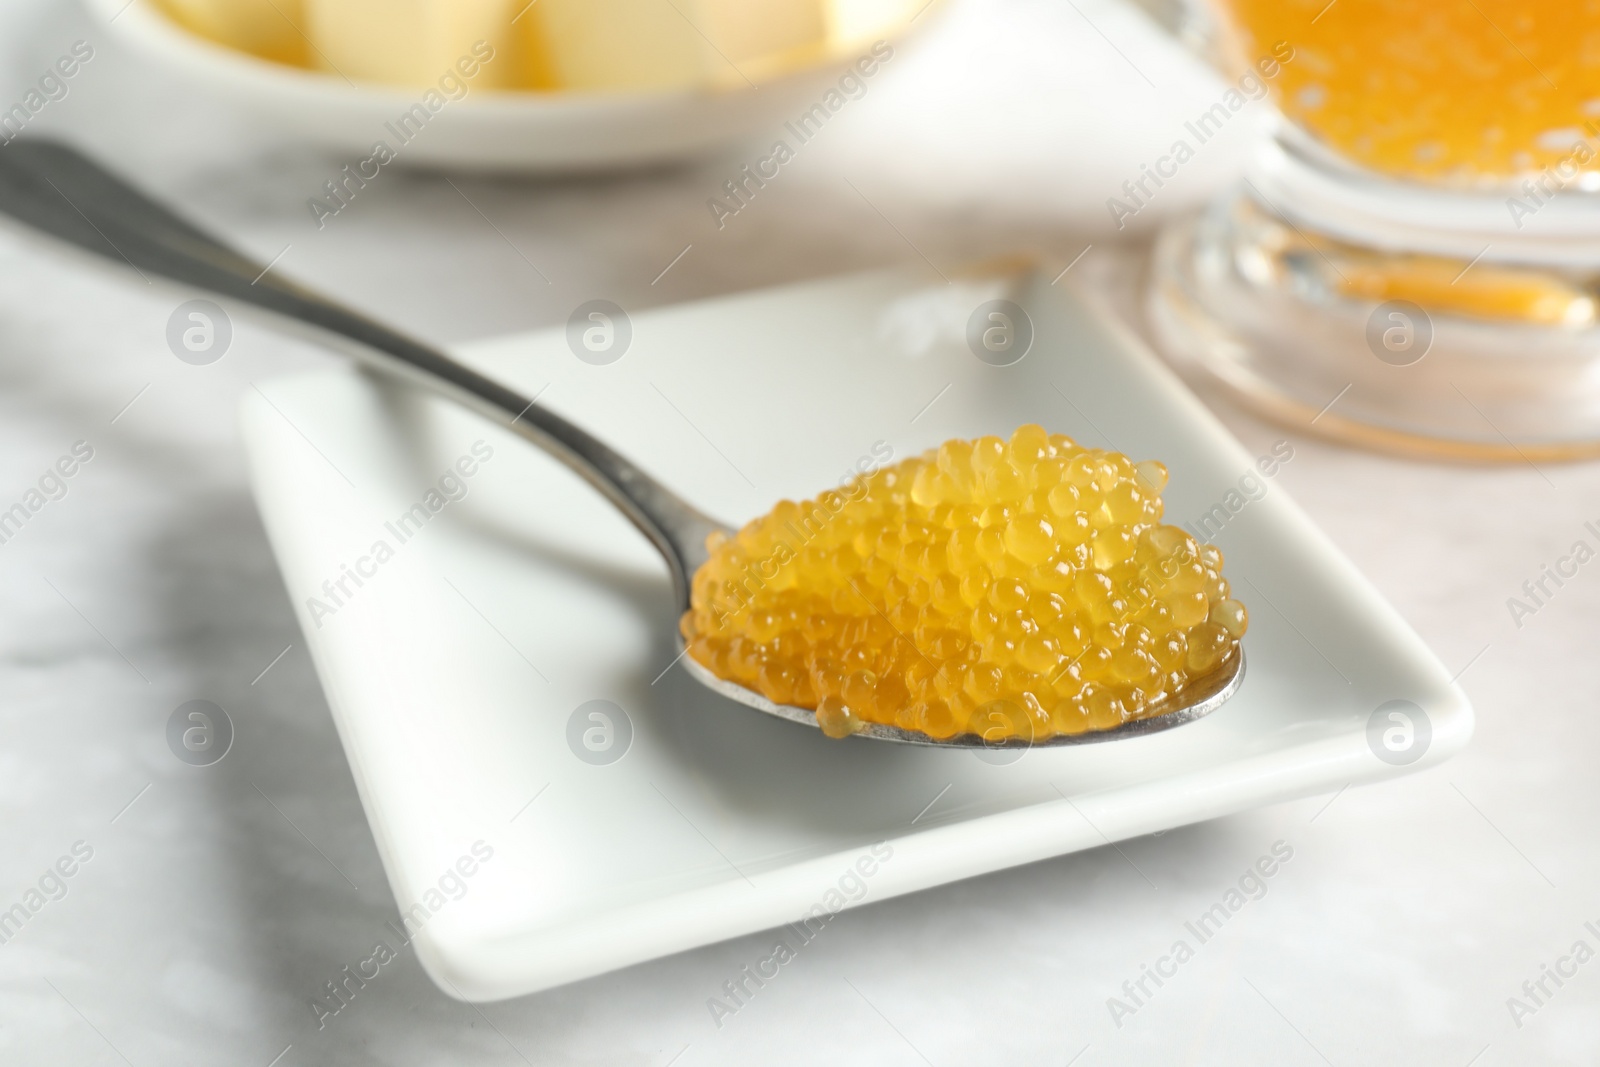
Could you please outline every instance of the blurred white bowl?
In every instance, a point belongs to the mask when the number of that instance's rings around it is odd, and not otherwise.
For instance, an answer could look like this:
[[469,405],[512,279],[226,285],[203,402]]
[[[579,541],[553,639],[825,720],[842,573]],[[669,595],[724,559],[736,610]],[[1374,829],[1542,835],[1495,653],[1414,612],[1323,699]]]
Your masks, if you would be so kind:
[[[483,170],[554,172],[630,167],[683,159],[797,117],[812,105],[878,39],[896,41],[940,3],[917,0],[873,0],[873,8],[886,12],[881,31],[861,41],[838,45],[822,60],[750,86],[692,88],[672,91],[564,92],[477,90],[448,104],[420,134],[396,154],[406,163]],[[233,104],[247,119],[294,139],[366,158],[377,140],[394,141],[385,128],[415,104],[425,89],[369,84],[351,85],[338,76],[271,62],[209,41],[173,23],[151,0],[83,0],[93,17],[120,41],[199,93]]]

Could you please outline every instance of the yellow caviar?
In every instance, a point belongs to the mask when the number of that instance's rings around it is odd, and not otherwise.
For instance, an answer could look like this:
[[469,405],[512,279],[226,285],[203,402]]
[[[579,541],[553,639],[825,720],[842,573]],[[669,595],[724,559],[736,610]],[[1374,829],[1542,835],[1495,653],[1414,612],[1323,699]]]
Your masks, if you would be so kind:
[[1230,662],[1247,625],[1246,609],[1230,595],[1219,551],[1160,521],[1167,470],[1159,461],[1133,462],[1119,453],[1084,447],[1028,424],[1011,436],[947,441],[939,449],[873,472],[805,503],[784,502],[731,537],[718,533],[707,540],[711,558],[696,572],[682,629],[691,657],[717,675],[762,693],[776,703],[814,709],[824,733],[843,738],[870,722],[892,725],[942,740],[969,732],[991,741],[1099,731],[1173,710],[1185,688]]
[[1271,54],[1275,41],[1293,47],[1293,57],[1269,84],[1285,114],[1354,162],[1397,176],[1471,184],[1552,169],[1562,182],[1596,168],[1593,119],[1600,114],[1600,2],[1593,0],[1281,0],[1214,0],[1237,35],[1241,61]]

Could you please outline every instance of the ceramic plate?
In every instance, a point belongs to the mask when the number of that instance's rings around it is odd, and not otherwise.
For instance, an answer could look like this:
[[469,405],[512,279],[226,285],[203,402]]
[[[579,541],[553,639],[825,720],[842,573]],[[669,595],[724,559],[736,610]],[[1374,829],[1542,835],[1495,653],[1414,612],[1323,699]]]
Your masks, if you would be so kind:
[[[708,511],[736,523],[837,482],[860,462],[908,456],[950,437],[1003,433],[1027,421],[1170,466],[1168,521],[1210,524],[1238,595],[1252,611],[1245,684],[1218,712],[1167,732],[1101,745],[1017,752],[951,751],[830,738],[715,697],[675,664],[667,573],[645,540],[577,478],[518,438],[446,403],[344,371],[266,382],[241,412],[258,502],[323,683],[401,913],[425,966],[446,991],[475,1001],[512,997],[739,934],[823,918],[838,909],[1260,805],[1417,769],[1447,758],[1469,739],[1473,714],[1445,668],[1264,472],[1274,464],[1244,451],[1156,359],[1087,300],[1026,271],[940,279],[896,272],[849,277],[637,314],[603,359],[562,329],[468,345],[460,355],[599,433]],[[976,357],[967,337],[997,299],[1032,333],[1022,359]]]

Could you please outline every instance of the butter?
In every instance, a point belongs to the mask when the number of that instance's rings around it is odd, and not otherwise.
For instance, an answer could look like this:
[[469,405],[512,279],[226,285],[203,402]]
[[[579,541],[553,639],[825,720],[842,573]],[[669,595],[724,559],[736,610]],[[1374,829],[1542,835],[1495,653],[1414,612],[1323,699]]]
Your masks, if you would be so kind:
[[473,80],[474,87],[507,87],[522,84],[524,66],[513,46],[512,21],[526,0],[303,0],[307,33],[311,43],[310,65],[339,73],[355,82],[366,81],[417,87],[432,86],[464,59],[482,67]]
[[159,0],[161,7],[177,22],[195,33],[229,47],[281,63],[304,65],[307,55],[307,41],[301,30],[303,15],[301,0]]
[[549,67],[555,86],[562,89],[595,90],[660,88],[691,84],[702,79],[708,63],[706,42],[667,0],[540,0],[519,20],[526,53],[539,40],[547,42]]
[[782,57],[802,50],[819,48],[826,43],[828,28],[821,0],[765,0],[759,3],[748,0],[699,0],[697,22],[719,51],[735,64],[743,65],[771,57]]
[[222,44],[277,61],[329,71],[353,82],[424,88],[472,65],[474,87],[593,91],[678,89],[706,85],[741,85],[784,72],[819,56],[841,32],[857,33],[887,4],[898,10],[910,0],[155,0],[179,23]]
[[896,33],[904,21],[916,13],[921,0],[823,0],[830,39],[834,45],[842,48],[855,49]]
[[518,22],[525,39],[534,37],[546,51],[550,79],[557,88],[594,91],[680,88],[716,81],[743,81],[744,66],[756,60],[825,44],[827,28],[820,0],[538,0]]

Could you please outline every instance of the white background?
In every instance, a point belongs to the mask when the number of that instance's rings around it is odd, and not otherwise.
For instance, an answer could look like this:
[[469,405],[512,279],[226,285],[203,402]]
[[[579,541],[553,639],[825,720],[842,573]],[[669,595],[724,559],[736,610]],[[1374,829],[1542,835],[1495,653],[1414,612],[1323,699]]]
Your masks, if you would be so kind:
[[[1518,1029],[1505,1002],[1574,943],[1600,914],[1593,636],[1600,580],[1587,569],[1518,629],[1505,602],[1600,518],[1600,479],[1592,465],[1484,469],[1413,464],[1350,451],[1219,408],[1253,452],[1287,436],[1297,451],[1272,488],[1295,496],[1430,643],[1477,704],[1478,739],[1452,764],[1396,783],[1286,804],[867,907],[842,916],[746,1008],[717,1029],[704,1005],[729,975],[771,950],[761,934],[481,1010],[442,997],[408,955],[319,1032],[308,1002],[341,966],[362,958],[395,911],[340,748],[245,485],[233,411],[251,381],[324,361],[319,353],[241,323],[228,358],[204,369],[178,363],[162,340],[174,293],[0,231],[0,507],[9,506],[76,439],[92,440],[97,456],[0,554],[0,908],[7,907],[80,838],[95,855],[0,953],[0,1063],[271,1064],[355,1064],[1133,1064],[1590,1064],[1600,1052],[1600,962],[1589,963]],[[1021,247],[1071,259],[1133,315],[1143,247],[1110,232],[1104,202],[1221,89],[1137,16],[1103,1],[974,0],[958,4],[720,233],[704,202],[750,152],[642,174],[547,182],[390,172],[319,233],[304,203],[347,160],[262,141],[236,117],[128,59],[65,0],[0,2],[0,109],[80,37],[101,52],[34,126],[73,138],[240,245],[292,274],[429,339],[445,343],[561,323],[575,305],[600,294],[633,309],[922,257],[946,266]],[[1137,1015],[1116,1028],[1105,1004],[1280,838],[1295,859]],[[238,727],[233,752],[207,770],[179,764],[163,740],[168,714],[195,697],[222,703]],[[1239,164],[1242,124],[1196,159],[1139,221],[1196,204]]]

